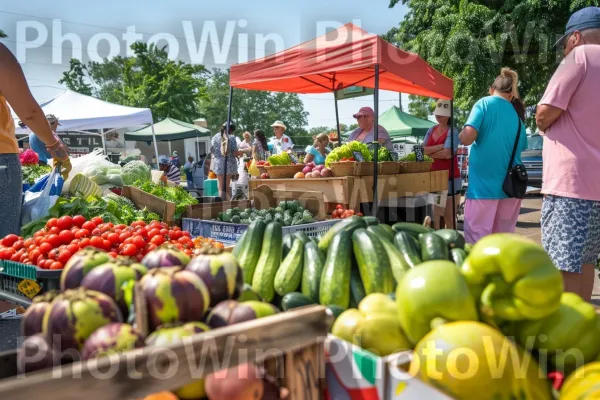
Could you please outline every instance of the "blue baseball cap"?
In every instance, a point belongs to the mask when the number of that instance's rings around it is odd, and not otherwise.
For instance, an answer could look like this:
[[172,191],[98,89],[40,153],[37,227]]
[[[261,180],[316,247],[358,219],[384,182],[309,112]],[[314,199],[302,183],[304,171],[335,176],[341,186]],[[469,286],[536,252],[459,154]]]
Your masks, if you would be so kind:
[[159,164],[164,164],[162,165],[170,164],[170,161],[168,157],[163,155],[161,155],[158,160]]
[[587,7],[575,12],[570,18],[567,24],[565,34],[556,42],[555,47],[560,45],[572,34],[577,31],[579,32],[590,29],[600,29],[600,7]]

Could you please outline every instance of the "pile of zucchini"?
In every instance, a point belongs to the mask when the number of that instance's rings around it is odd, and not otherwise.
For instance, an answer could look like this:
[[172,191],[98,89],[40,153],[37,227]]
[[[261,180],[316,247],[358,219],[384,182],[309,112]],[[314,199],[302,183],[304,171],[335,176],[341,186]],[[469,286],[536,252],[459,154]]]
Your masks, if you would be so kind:
[[318,240],[309,237],[302,231],[282,236],[282,226],[277,222],[254,221],[235,246],[234,253],[243,271],[245,283],[261,298],[286,310],[310,304],[321,304],[329,307],[336,316],[350,307],[356,307],[365,296],[372,293],[392,294],[397,282],[405,272],[423,262],[433,260],[450,260],[461,266],[467,255],[468,248],[461,233],[453,230],[434,230],[428,227],[413,223],[398,223],[392,226],[380,224],[377,218],[354,216],[340,221]]

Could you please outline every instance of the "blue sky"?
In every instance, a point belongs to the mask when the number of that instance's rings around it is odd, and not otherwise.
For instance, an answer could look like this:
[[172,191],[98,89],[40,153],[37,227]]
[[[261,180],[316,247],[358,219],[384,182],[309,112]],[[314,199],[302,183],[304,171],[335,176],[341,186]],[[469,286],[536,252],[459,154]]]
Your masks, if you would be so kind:
[[[48,100],[60,92],[59,80],[73,54],[81,53],[85,62],[94,56],[105,57],[111,51],[124,55],[127,47],[124,35],[129,27],[135,27],[135,33],[143,35],[144,42],[157,34],[169,34],[179,47],[177,58],[188,62],[194,60],[209,66],[223,67],[275,51],[275,41],[267,41],[266,46],[256,42],[257,34],[278,36],[278,45],[287,48],[313,38],[322,30],[341,24],[354,21],[371,33],[383,34],[400,22],[407,10],[401,5],[389,10],[387,0],[377,0],[369,2],[353,0],[305,0],[296,2],[267,0],[222,0],[215,2],[192,0],[146,0],[142,1],[114,0],[93,1],[55,0],[4,0],[0,5],[0,26],[9,36],[4,42],[20,59],[33,93],[39,101]],[[335,126],[335,114],[332,94],[319,95],[300,95],[309,114],[309,126]],[[341,123],[353,123],[351,115],[363,106],[372,105],[372,96],[338,102]],[[380,112],[398,104],[398,93],[382,92],[380,96]],[[215,36],[206,36],[214,26]],[[403,105],[407,106],[407,96],[403,96]],[[68,40],[60,41],[66,39],[75,37],[75,44]],[[203,42],[207,49],[198,48]],[[217,52],[211,51],[214,43]]]

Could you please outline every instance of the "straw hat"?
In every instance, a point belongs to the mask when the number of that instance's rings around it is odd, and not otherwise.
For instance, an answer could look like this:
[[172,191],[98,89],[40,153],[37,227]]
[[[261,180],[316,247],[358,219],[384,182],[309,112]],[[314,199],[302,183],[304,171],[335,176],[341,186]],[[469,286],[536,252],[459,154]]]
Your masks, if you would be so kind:
[[282,127],[285,131],[287,128],[286,126],[282,121],[278,120],[271,125],[271,127]]

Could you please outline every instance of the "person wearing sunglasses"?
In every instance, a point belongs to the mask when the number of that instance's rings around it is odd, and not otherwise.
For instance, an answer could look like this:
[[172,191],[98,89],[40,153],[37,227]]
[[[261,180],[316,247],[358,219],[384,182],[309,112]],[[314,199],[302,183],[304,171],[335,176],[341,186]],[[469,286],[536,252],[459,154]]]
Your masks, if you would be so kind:
[[577,293],[585,300],[590,301],[594,285],[595,266],[600,250],[600,181],[597,176],[600,164],[600,107],[597,94],[600,87],[600,7],[587,7],[576,12],[570,17],[565,34],[557,43],[557,48],[563,45],[565,57],[551,79],[536,111],[536,122],[543,138],[543,171],[542,192],[544,196],[541,217],[542,243],[555,265],[562,273],[565,291]]
[[[354,141],[358,141],[362,143],[369,144],[374,143],[374,112],[372,108],[368,107],[363,107],[353,116],[357,121],[358,127],[349,134],[348,142]],[[393,146],[388,132],[383,126],[379,125],[378,128],[378,140],[379,144],[385,146],[388,150],[393,151]]]
[[22,200],[22,172],[19,157],[19,149],[15,134],[15,123],[12,117],[8,102],[18,117],[43,143],[57,165],[61,164],[66,168],[61,171],[64,175],[68,175],[70,168],[68,149],[64,144],[53,132],[42,110],[31,93],[21,67],[15,57],[6,46],[0,43],[0,204],[3,204],[0,208],[0,238],[10,234],[18,234],[20,230],[20,219]]

